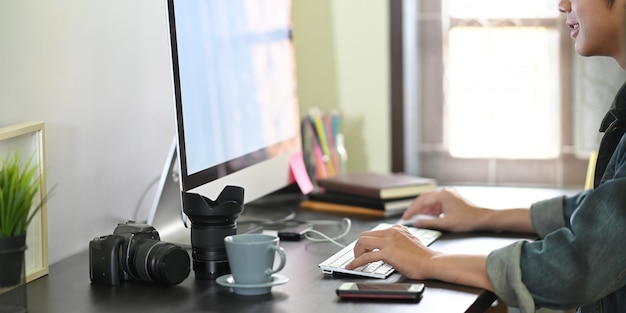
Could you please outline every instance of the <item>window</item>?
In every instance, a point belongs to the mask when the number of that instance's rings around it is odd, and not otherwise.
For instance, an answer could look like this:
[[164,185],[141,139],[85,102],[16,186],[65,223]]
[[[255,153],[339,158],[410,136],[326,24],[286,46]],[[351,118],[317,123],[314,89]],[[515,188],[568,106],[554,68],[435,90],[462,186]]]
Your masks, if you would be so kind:
[[[444,143],[452,156],[463,158],[554,158],[559,155],[560,139],[560,95],[556,92],[560,89],[559,76],[559,32],[557,27],[558,13],[555,1],[536,1],[486,0],[478,1],[448,0],[448,27],[444,60],[445,80],[444,125],[446,129]],[[553,6],[545,6],[549,2]]]
[[421,175],[436,177],[441,183],[510,184],[547,185],[551,186],[580,185],[584,182],[587,160],[577,158],[573,150],[571,69],[573,56],[571,43],[556,0],[425,0],[419,2],[418,25],[420,92],[420,137],[418,147]]

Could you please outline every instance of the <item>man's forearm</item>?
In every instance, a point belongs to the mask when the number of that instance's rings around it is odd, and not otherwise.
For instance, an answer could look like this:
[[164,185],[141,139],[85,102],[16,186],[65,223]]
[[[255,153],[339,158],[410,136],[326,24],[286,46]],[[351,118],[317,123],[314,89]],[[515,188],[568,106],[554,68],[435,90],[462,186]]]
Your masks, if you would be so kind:
[[456,284],[476,287],[488,290],[493,291],[493,287],[487,273],[486,266],[486,261],[487,257],[482,255],[464,255],[440,254],[433,257],[428,264],[429,268],[428,273],[433,274],[430,278]]
[[478,221],[478,229],[494,231],[531,233],[535,233],[530,216],[530,209],[518,208],[520,209],[505,209],[499,210],[495,209],[485,209]]

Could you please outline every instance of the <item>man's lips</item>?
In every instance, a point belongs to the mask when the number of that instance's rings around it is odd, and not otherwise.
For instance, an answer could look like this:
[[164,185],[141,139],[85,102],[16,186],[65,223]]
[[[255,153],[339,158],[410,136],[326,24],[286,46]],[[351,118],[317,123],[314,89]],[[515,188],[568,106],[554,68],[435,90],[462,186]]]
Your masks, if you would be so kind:
[[580,27],[580,24],[572,21],[573,22],[567,22],[567,26],[571,29],[570,35],[571,37],[575,37],[577,34]]

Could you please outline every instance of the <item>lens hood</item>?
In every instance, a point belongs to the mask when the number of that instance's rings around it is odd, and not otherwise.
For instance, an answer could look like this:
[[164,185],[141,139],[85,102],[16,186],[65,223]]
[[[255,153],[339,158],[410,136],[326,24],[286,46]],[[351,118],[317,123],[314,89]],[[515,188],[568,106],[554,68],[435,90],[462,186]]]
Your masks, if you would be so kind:
[[201,224],[222,224],[232,222],[243,212],[244,190],[242,187],[234,186],[226,186],[219,195],[215,201],[195,193],[183,193],[183,210],[192,223],[192,228],[194,223]]

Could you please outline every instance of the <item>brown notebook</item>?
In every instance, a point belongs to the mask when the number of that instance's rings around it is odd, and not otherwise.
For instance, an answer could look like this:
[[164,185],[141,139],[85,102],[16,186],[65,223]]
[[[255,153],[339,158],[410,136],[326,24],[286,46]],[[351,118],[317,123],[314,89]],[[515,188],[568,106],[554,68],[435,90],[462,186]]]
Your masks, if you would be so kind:
[[390,216],[399,215],[404,211],[387,211],[364,207],[340,204],[333,203],[320,201],[309,200],[305,200],[300,203],[300,205],[302,208],[310,210],[324,212],[341,214],[350,215],[360,215],[376,217],[386,217]]
[[343,193],[323,192],[314,192],[307,195],[308,200],[353,206],[389,211],[405,211],[416,198],[413,196],[407,198],[391,199],[386,200],[347,194]]
[[416,176],[408,174],[400,173],[366,172],[350,173],[327,178],[319,179],[316,183],[326,192],[332,192],[348,194],[380,199],[389,199],[404,198],[418,195],[422,193],[435,190],[437,186],[435,179]]

